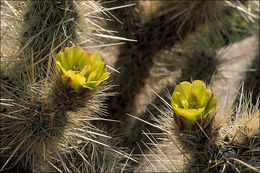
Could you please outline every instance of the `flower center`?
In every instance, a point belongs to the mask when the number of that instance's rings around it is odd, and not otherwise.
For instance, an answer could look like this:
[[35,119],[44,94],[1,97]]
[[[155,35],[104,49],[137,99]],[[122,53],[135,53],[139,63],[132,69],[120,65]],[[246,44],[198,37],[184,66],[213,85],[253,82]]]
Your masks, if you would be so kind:
[[196,103],[198,102],[192,101],[194,102],[189,102],[189,109],[198,109],[200,106]]
[[83,76],[88,76],[89,73],[91,69],[91,66],[90,65],[86,65],[82,68],[83,67],[73,66],[71,71],[75,74],[79,74]]
[[73,66],[73,69],[71,70],[76,71],[80,72],[80,71],[83,69],[77,66]]
[[189,100],[189,104],[188,108],[191,109],[197,109],[201,107],[201,106],[198,102],[198,98],[193,94],[191,94]]

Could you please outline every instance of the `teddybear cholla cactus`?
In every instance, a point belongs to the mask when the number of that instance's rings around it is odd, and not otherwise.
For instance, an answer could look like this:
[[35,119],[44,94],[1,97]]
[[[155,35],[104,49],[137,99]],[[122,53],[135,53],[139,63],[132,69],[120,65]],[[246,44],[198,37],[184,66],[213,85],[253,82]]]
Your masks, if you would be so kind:
[[[109,73],[107,71],[104,63],[98,55],[91,57],[79,47],[73,48],[67,48],[56,57],[57,64],[61,64],[59,68],[60,73],[57,72],[56,68],[53,69],[53,75],[47,79],[30,87],[21,88],[21,91],[15,88],[10,92],[8,86],[4,85],[1,87],[3,93],[11,93],[11,98],[2,99],[2,106],[7,112],[1,114],[1,150],[3,162],[1,170],[17,165],[21,165],[25,170],[38,171],[43,168],[48,171],[46,165],[53,165],[58,170],[70,170],[77,169],[82,171],[87,170],[89,166],[85,163],[74,169],[73,158],[69,163],[66,159],[74,150],[78,153],[82,161],[88,160],[83,148],[77,145],[86,141],[96,142],[93,136],[98,135],[97,130],[89,124],[90,120],[96,117],[96,114],[102,114],[102,103],[109,94],[105,94],[105,90],[109,88],[107,84],[101,85],[108,77]],[[81,76],[71,76],[71,73],[60,69],[73,67],[77,68],[82,66],[88,66],[88,72],[81,73],[81,71],[73,71],[73,75],[79,75]],[[81,81],[83,77],[86,82],[86,90],[83,89],[84,85],[77,83],[79,78]],[[63,80],[65,77],[69,78],[68,82]],[[19,92],[18,97],[13,93]],[[78,92],[80,87],[82,92]]]
[[[137,12],[141,11],[139,7],[142,2],[137,2],[137,7],[132,7],[125,9],[118,9],[114,15],[123,21],[124,25],[116,26],[117,28],[121,28],[120,36],[137,39],[136,43],[129,42],[121,46],[119,55],[117,60],[115,63],[115,67],[121,69],[120,74],[115,77],[115,82],[120,86],[115,89],[121,94],[114,97],[109,100],[109,111],[112,119],[117,119],[122,121],[122,128],[118,133],[129,133],[129,137],[127,143],[134,143],[136,139],[132,136],[140,136],[133,134],[131,137],[131,132],[135,133],[137,128],[134,124],[135,122],[127,116],[121,116],[127,113],[134,114],[138,114],[141,106],[136,103],[140,98],[144,100],[153,100],[155,95],[151,92],[158,86],[151,85],[149,79],[152,75],[152,69],[155,65],[155,59],[167,59],[168,61],[177,59],[174,53],[177,44],[179,44],[190,35],[192,35],[201,29],[210,28],[212,32],[217,33],[216,30],[223,29],[224,24],[236,9],[235,6],[239,4],[239,2],[227,1],[205,1],[201,0],[195,1],[178,1],[161,1],[161,5],[159,7],[149,18],[149,20],[142,20],[142,16]],[[187,64],[184,63],[185,59],[183,58],[173,68],[184,71],[182,67],[195,64],[196,58],[187,60]],[[204,63],[213,63],[214,66],[216,62],[213,57],[210,61]],[[131,3],[136,1],[129,0],[123,2],[124,4]],[[212,67],[210,72],[214,73],[215,67]],[[121,1],[115,1],[116,5],[122,3]],[[185,77],[189,78],[191,74],[187,74]],[[149,2],[153,5],[153,0]],[[174,81],[178,80],[176,76]],[[197,68],[191,67],[192,70]],[[167,62],[167,66],[171,66]],[[143,98],[139,97],[141,94]],[[149,97],[148,99],[144,97]],[[125,123],[128,125],[123,125]]]
[[[143,162],[137,171],[141,171],[176,172],[231,172],[239,171],[248,172],[259,172],[259,163],[260,159],[258,150],[259,146],[259,130],[258,132],[259,123],[258,119],[260,111],[257,105],[253,105],[248,98],[242,100],[234,116],[232,113],[229,109],[222,109],[218,107],[215,113],[213,110],[209,115],[203,116],[207,111],[201,113],[202,120],[193,122],[197,116],[186,105],[193,102],[185,102],[189,100],[191,95],[187,95],[189,88],[182,88],[183,83],[176,86],[176,90],[172,96],[173,110],[168,103],[164,110],[160,110],[162,115],[160,119],[157,119],[157,123],[156,127],[164,131],[160,138],[163,138],[163,142],[157,142],[157,138],[148,137],[154,145],[150,150],[149,154],[145,157]],[[199,100],[202,98],[201,93],[195,97]],[[176,121],[176,116],[182,119],[182,124],[180,121]],[[179,101],[177,110],[174,104]],[[191,123],[197,127],[195,128],[190,128]],[[208,103],[209,107],[214,107],[214,104]],[[180,109],[182,109],[182,116],[179,115]],[[177,99],[176,96],[177,91],[179,96]],[[178,92],[182,89],[185,92]],[[235,115],[235,121],[232,120]],[[197,80],[192,83],[198,82]]]
[[[2,54],[9,62],[13,62],[14,66],[7,64],[3,72],[1,70],[1,121],[0,125],[1,135],[0,140],[1,156],[0,160],[1,166],[0,170],[13,172],[17,171],[38,172],[58,171],[63,172],[94,172],[109,170],[116,170],[120,164],[115,165],[115,161],[119,159],[120,152],[113,149],[109,144],[117,144],[105,132],[94,127],[90,122],[100,119],[98,115],[105,115],[105,107],[103,103],[107,96],[111,97],[112,93],[105,93],[112,85],[106,83],[102,84],[109,76],[104,63],[99,55],[87,53],[79,48],[66,48],[65,52],[61,52],[56,59],[61,64],[57,70],[53,63],[57,52],[67,46],[80,41],[86,43],[94,42],[82,37],[75,39],[78,35],[91,36],[93,30],[76,24],[80,21],[84,25],[92,26],[79,14],[81,7],[86,7],[85,12],[94,14],[93,10],[103,11],[93,2],[57,1],[49,2],[28,1],[23,4],[5,1],[1,6],[5,4],[5,10],[11,9],[21,21],[21,26],[14,29],[18,34],[20,48],[11,52],[3,50]],[[15,33],[7,29],[3,40],[8,40]],[[4,21],[13,21],[9,14]],[[73,65],[78,68],[72,69]],[[7,49],[9,46],[4,44]],[[68,81],[63,80],[67,77]],[[16,39],[13,44],[17,43]]]
[[[1,76],[2,84],[1,89],[2,93],[1,128],[1,169],[11,168],[16,165],[25,169],[33,171],[88,172],[115,171],[114,167],[115,159],[109,149],[109,145],[98,143],[100,138],[106,142],[107,135],[97,134],[101,132],[88,121],[97,119],[94,114],[104,112],[101,102],[109,95],[102,91],[110,87],[105,84],[99,86],[106,77],[98,74],[104,72],[104,66],[95,72],[87,65],[68,66],[61,58],[57,58],[58,73],[52,66],[53,57],[58,51],[69,45],[75,45],[96,42],[103,43],[95,38],[88,40],[91,26],[97,26],[96,21],[102,17],[93,15],[94,11],[102,11],[94,1],[29,1],[30,9],[23,15],[22,36],[4,37],[8,38],[19,38],[20,48],[17,55],[9,54],[4,51],[3,55],[13,58],[23,63],[15,62],[15,68],[5,68],[3,75],[12,73],[12,81],[8,81],[5,76]],[[166,56],[173,59],[168,51],[173,47],[201,26],[209,24],[211,29],[226,19],[237,6],[231,1],[202,1],[170,1],[165,3],[150,20],[142,24],[136,9],[131,7],[130,12],[124,9],[123,36],[138,40],[137,44],[133,43],[126,43],[122,48],[115,66],[121,69],[119,80],[119,95],[110,102],[111,117],[125,120],[126,112],[135,112],[135,97],[142,94],[140,89],[144,86],[155,56],[160,55],[160,50],[166,50]],[[167,113],[161,111],[166,118],[159,121],[161,128],[167,135],[168,144],[165,151],[176,151],[175,158],[164,161],[166,153],[162,153],[159,159],[167,169],[156,169],[162,171],[203,170],[227,170],[228,161],[235,161],[249,169],[254,171],[258,161],[254,156],[244,147],[242,156],[223,141],[225,134],[218,130],[220,128],[217,114],[212,125],[211,118],[201,124],[202,130],[197,128],[198,133],[179,131],[172,118],[173,113],[171,107]],[[228,139],[232,145],[242,134],[255,134],[255,130],[248,126],[249,130],[233,133],[234,128],[230,130],[233,137]],[[80,20],[83,15],[79,15],[77,10],[85,5],[93,5],[92,13],[86,13],[87,20]],[[250,144],[253,152],[257,143],[247,137],[241,138],[243,145]],[[188,79],[192,73],[190,63],[185,67],[188,72],[181,75]],[[213,159],[217,158],[219,162],[206,159],[198,159],[198,156],[208,156]],[[99,26],[93,30],[98,33],[107,32]],[[127,119],[127,130],[134,129]],[[244,159],[244,162],[233,157],[235,155]],[[193,58],[191,62],[193,66],[197,59]],[[212,74],[216,67],[210,67]],[[204,71],[201,67],[195,70]],[[137,140],[130,135],[129,139]],[[172,161],[178,164],[167,164]],[[220,150],[220,160],[217,154]],[[224,136],[218,138],[217,134]],[[215,64],[214,58],[210,59]],[[208,149],[206,153],[204,145]],[[16,17],[16,10],[13,10]],[[4,2],[10,5],[8,1]],[[234,169],[240,170],[240,167]],[[160,147],[159,151],[163,151]]]

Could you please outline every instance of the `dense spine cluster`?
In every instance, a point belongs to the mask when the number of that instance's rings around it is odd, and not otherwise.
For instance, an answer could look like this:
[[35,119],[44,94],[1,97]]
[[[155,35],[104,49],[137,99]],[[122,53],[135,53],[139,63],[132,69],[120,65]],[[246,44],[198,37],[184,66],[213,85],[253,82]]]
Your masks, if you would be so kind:
[[[259,133],[259,52],[258,20],[259,1],[228,0],[208,1],[203,0],[177,1],[136,1],[132,0],[102,1],[55,0],[51,1],[5,1],[1,3],[1,59],[0,80],[1,84],[0,115],[0,172],[121,172],[125,171],[140,172],[260,172]],[[195,128],[183,129],[176,119],[176,106],[187,107],[188,102],[176,93],[176,104],[172,108],[170,96],[178,84],[184,81],[191,82],[197,80],[204,81],[218,99],[216,109],[203,119],[196,120]],[[84,50],[87,56],[81,56],[78,50]],[[75,56],[63,50],[73,50]],[[212,97],[210,91],[206,97]],[[177,94],[181,102],[177,101]],[[194,93],[203,94],[199,91]]]

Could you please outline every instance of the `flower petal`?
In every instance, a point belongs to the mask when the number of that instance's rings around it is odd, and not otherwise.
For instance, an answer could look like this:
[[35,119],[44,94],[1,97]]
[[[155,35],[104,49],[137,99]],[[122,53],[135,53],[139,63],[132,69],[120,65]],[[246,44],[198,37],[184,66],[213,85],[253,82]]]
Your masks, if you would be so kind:
[[196,80],[192,82],[192,92],[191,90],[192,95],[194,95],[196,97],[197,101],[200,106],[204,105],[206,96],[207,96],[207,89],[204,83],[205,82],[203,82],[199,80]]
[[180,95],[181,95],[178,91],[174,91],[174,93],[172,95],[171,99],[171,103],[176,105],[177,107],[182,108],[182,104],[180,100]]
[[188,82],[184,81],[186,82],[182,82],[176,86],[175,91],[179,92],[180,94],[184,96],[188,99],[191,92],[191,90],[192,84]]
[[103,73],[101,77],[98,79],[101,81],[105,81],[103,80],[109,79],[107,78],[111,75],[110,74],[109,72],[104,72],[106,73]]
[[72,80],[70,81],[68,81],[69,86],[76,90],[77,90],[85,83],[86,79],[85,77],[79,74],[75,74],[75,72],[71,70],[69,70],[68,73],[69,74],[65,76],[64,74],[64,77],[68,77]]
[[202,118],[201,115],[204,111],[205,110],[205,106],[204,108],[194,109],[184,109],[180,108],[174,109],[175,113],[178,115],[180,115],[186,118],[187,119],[195,120],[199,118]]
[[86,83],[83,85],[83,86],[90,89],[91,90],[92,90],[98,87],[99,86],[97,81],[91,81]]
[[96,77],[97,73],[97,70],[96,70],[92,72],[91,72],[89,76],[88,77],[88,82],[94,81]]
[[81,75],[85,76],[87,73],[87,72],[91,71],[91,66],[87,64],[86,66],[85,64],[85,66],[80,73],[80,75]]
[[69,47],[71,48],[66,47],[64,51],[64,56],[66,61],[69,66],[68,68],[72,69],[73,67],[74,66],[75,66],[73,54],[73,47]]
[[[66,72],[66,68],[65,70],[59,61],[56,61],[56,66],[57,64],[58,69],[61,73],[65,75],[68,75],[67,70]],[[59,69],[60,69],[61,70],[59,70]]]
[[212,95],[211,99],[210,100],[206,106],[204,114],[204,118],[205,117],[214,110],[215,107],[217,102],[217,98]]
[[87,57],[86,57],[85,53],[82,49],[82,48],[78,46],[76,46],[74,50],[74,59],[78,60],[73,64],[76,66],[82,68],[86,65],[87,65],[86,60]]
[[63,52],[60,52],[56,57],[56,61],[60,61],[62,66],[67,70],[67,68],[68,70],[70,66],[69,66],[68,62],[67,62]]

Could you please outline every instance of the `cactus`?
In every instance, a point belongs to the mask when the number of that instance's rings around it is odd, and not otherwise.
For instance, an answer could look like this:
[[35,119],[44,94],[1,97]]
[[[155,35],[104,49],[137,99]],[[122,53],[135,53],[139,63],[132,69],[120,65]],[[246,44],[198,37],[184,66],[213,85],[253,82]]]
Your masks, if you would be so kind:
[[220,106],[215,113],[201,122],[196,124],[199,129],[185,130],[180,130],[178,123],[174,119],[173,111],[170,105],[166,101],[164,109],[160,109],[161,117],[156,120],[155,128],[160,128],[163,132],[158,138],[164,139],[159,143],[156,138],[151,137],[151,135],[146,134],[150,140],[151,146],[147,146],[149,149],[149,153],[145,156],[141,165],[136,171],[149,172],[153,171],[158,172],[180,172],[184,171],[191,172],[233,172],[237,171],[246,172],[259,172],[259,151],[257,151],[259,147],[259,120],[258,122],[259,112],[258,102],[257,105],[252,104],[252,97],[248,97],[242,92],[240,103],[235,112],[233,112],[231,107],[223,109]]
[[[115,68],[122,68],[120,74],[117,78],[117,82],[119,86],[116,91],[122,94],[110,99],[109,102],[109,112],[112,114],[113,118],[128,122],[127,118],[124,120],[125,116],[121,116],[122,114],[129,113],[134,113],[132,109],[136,95],[140,94],[140,88],[144,86],[145,79],[149,76],[149,72],[153,64],[152,58],[156,52],[173,46],[187,37],[187,35],[191,34],[204,25],[212,25],[219,22],[220,15],[225,17],[229,15],[231,8],[222,2],[213,2],[214,4],[208,2],[194,1],[190,2],[178,1],[168,1],[158,10],[158,14],[154,16],[148,21],[142,24],[140,16],[136,12],[134,6],[126,10],[117,11],[125,22],[121,30],[121,36],[129,38],[130,37],[135,39],[139,42],[135,43],[130,42],[121,46],[121,51],[115,64]],[[210,7],[214,7],[213,9],[217,8],[215,14]],[[202,10],[206,10],[205,15],[201,15],[204,11]],[[175,15],[183,13],[183,15]],[[133,1],[126,1],[129,3]],[[119,0],[116,5],[120,2]]]
[[[6,161],[1,168],[3,170],[7,164],[11,163],[10,168],[18,162],[21,162],[22,167],[31,171],[38,170],[43,162],[52,163],[52,152],[59,156],[72,150],[71,147],[75,150],[79,150],[76,144],[79,140],[89,139],[95,141],[92,136],[91,128],[88,124],[89,119],[94,118],[102,109],[101,105],[107,95],[104,91],[108,89],[105,85],[102,88],[84,95],[80,95],[76,93],[68,87],[64,86],[64,85],[59,77],[55,76],[53,78],[46,81],[39,82],[30,87],[26,86],[9,91],[4,84],[1,89],[3,93],[10,93],[11,98],[2,99],[2,108],[7,110],[7,114],[2,113],[1,120],[1,139],[2,155],[6,157]],[[20,93],[16,97],[14,92]]]
[[[80,41],[87,41],[79,38],[80,34],[92,35],[94,31],[89,23],[83,22],[83,14],[79,12],[79,5],[85,6],[90,13],[99,8],[97,13],[103,11],[93,2],[51,1],[30,1],[22,3],[5,1],[3,5],[6,11],[11,10],[15,11],[20,9],[18,16],[22,22],[16,31],[19,35],[18,40],[18,50],[10,53],[3,51],[2,55],[16,65],[6,64],[5,70],[1,72],[1,143],[1,171],[19,172],[23,170],[27,172],[50,172],[55,171],[64,172],[85,172],[115,170],[121,170],[120,164],[113,165],[117,162],[121,162],[123,156],[129,157],[124,152],[114,148],[116,142],[104,131],[95,127],[91,121],[101,120],[106,112],[104,103],[107,98],[115,93],[107,92],[113,86],[108,82],[103,82],[108,78],[109,74],[105,65],[100,56],[93,56],[82,50],[74,49],[78,53],[71,54],[71,48],[64,47],[73,45]],[[76,76],[76,71],[70,71],[67,67],[81,65],[85,66],[82,75],[87,82],[79,85],[74,82],[82,78],[66,75],[71,72]],[[82,26],[76,28],[80,20],[83,25],[89,24],[89,28],[82,30]],[[65,57],[60,56],[59,52],[65,49]],[[6,28],[9,35],[5,35],[4,40],[13,34]],[[90,59],[91,62],[82,62],[82,57],[84,61]],[[63,79],[70,79],[67,84]],[[53,63],[55,58],[57,66]],[[4,20],[8,22],[8,17]]]
[[[105,1],[68,1],[55,0],[53,1],[1,1],[2,30],[1,35],[1,68],[0,72],[1,88],[0,147],[0,172],[121,172],[125,171],[172,172],[259,172],[259,121],[259,90],[258,73],[249,69],[259,69],[257,64],[259,57],[257,31],[256,25],[258,1],[206,1],[202,0],[186,1]],[[165,95],[166,91],[172,92],[180,83],[194,86],[192,98],[184,98],[185,89],[176,89],[171,106],[169,94]],[[190,113],[194,107],[207,110],[204,114]],[[198,80],[205,82],[209,89],[202,92],[203,85],[197,85]],[[216,99],[218,98],[216,110],[214,110]],[[193,97],[198,99],[193,105]]]

